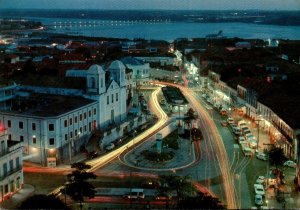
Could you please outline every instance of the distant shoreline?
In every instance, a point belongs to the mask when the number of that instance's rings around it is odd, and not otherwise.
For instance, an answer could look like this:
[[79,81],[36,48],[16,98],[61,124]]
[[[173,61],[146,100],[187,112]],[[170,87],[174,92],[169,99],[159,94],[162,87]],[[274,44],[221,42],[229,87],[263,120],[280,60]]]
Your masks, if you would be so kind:
[[25,18],[29,17],[40,18],[62,18],[85,19],[99,19],[122,20],[126,20],[130,21],[135,20],[168,20],[178,22],[212,23],[224,23],[233,22],[246,23],[270,25],[295,26],[300,26],[300,10],[284,10],[280,11],[266,10],[92,10],[94,9],[87,10],[77,9],[79,10],[69,9],[0,9],[0,18]]

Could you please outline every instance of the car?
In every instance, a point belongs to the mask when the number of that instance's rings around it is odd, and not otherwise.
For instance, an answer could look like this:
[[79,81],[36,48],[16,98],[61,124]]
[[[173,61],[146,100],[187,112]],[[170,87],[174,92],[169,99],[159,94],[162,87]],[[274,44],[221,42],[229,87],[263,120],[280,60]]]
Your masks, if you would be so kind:
[[282,165],[294,168],[296,168],[297,164],[294,162],[290,160],[287,161]]
[[268,156],[266,154],[262,153],[257,153],[256,155],[257,159],[264,160],[264,161],[268,160]]
[[249,128],[247,126],[243,126],[239,128],[241,129],[241,130],[244,135],[245,135],[246,130],[247,131],[250,131],[251,132]]
[[246,143],[246,141],[244,137],[242,136],[241,135],[238,139],[239,144],[241,144]]
[[166,100],[165,99],[161,99],[160,102],[161,105],[166,105]]
[[232,117],[228,117],[230,118],[227,118],[227,122],[230,124],[234,124],[234,121]]
[[261,184],[254,184],[254,189],[256,194],[259,195],[264,196],[265,195],[265,191],[263,185]]
[[249,143],[249,147],[253,149],[257,148],[257,141],[255,140],[250,140]]
[[263,205],[263,197],[260,195],[255,195],[255,204],[261,206]]
[[142,189],[132,188],[134,189],[131,189],[130,193],[126,194],[123,196],[124,198],[133,199],[144,199],[145,197],[144,190]]
[[112,143],[111,143],[104,148],[108,151],[109,151],[114,149],[115,147],[116,146]]
[[265,179],[264,176],[259,176],[256,181],[256,185],[257,184],[263,185],[265,183]]
[[221,120],[221,125],[224,127],[228,126],[227,125],[227,123],[224,119],[222,122]]
[[256,140],[256,138],[252,135],[254,134],[246,134],[245,137],[247,141]]
[[242,150],[245,156],[253,157],[252,156],[253,154],[251,149],[249,147],[245,146],[244,146]]
[[246,126],[247,125],[245,121],[244,120],[240,120],[239,122],[238,120],[238,125],[239,127],[244,126]]
[[96,151],[92,151],[87,153],[87,157],[88,159],[92,159],[98,157],[98,152]]
[[244,135],[251,134],[252,134],[250,130],[244,130],[243,133]]

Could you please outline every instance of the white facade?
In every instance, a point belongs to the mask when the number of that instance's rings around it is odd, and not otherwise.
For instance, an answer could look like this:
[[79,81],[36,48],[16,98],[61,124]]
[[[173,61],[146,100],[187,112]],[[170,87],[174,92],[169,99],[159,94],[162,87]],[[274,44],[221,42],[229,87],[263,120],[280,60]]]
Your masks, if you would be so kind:
[[22,159],[22,144],[17,142],[7,141],[7,134],[6,129],[5,131],[1,125],[0,134],[0,141],[1,145],[0,156],[0,196],[1,202],[7,199],[17,191],[22,188],[23,184],[23,180]]
[[0,85],[0,110],[6,110],[10,109],[11,105],[11,100],[16,96],[15,94],[15,90],[17,86],[15,83],[9,83],[11,84]]
[[97,102],[91,102],[91,103],[73,110],[70,110],[60,115],[48,117],[33,115],[26,113],[0,112],[0,119],[1,121],[7,129],[8,139],[23,142],[23,152],[26,156],[25,159],[29,159],[30,161],[39,163],[42,165],[48,165],[48,158],[54,158],[59,162],[64,159],[68,158],[80,150],[79,149],[82,142],[77,142],[79,139],[84,140],[90,135],[97,125],[98,113],[98,109]]

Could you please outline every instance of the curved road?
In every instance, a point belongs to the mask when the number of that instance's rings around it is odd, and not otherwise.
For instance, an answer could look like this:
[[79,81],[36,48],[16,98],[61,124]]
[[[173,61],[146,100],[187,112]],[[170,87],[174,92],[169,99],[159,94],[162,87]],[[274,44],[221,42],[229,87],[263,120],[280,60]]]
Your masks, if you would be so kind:
[[219,165],[221,171],[223,182],[223,186],[226,199],[227,208],[232,209],[237,209],[238,207],[236,199],[236,196],[234,184],[231,173],[230,166],[230,162],[222,139],[216,126],[213,121],[209,115],[204,109],[201,104],[197,101],[195,96],[193,92],[187,88],[172,83],[162,82],[152,82],[156,84],[167,85],[177,87],[181,90],[184,95],[189,102],[191,107],[196,111],[197,111],[200,121],[199,125],[201,129],[206,137],[206,141],[212,142],[210,146],[214,148],[215,155],[213,158],[215,157]]

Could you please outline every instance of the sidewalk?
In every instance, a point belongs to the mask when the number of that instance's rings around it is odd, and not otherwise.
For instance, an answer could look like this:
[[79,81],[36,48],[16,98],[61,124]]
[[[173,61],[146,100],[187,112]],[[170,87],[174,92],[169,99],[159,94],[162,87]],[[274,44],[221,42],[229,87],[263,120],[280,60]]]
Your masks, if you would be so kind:
[[9,209],[15,209],[25,200],[32,195],[33,195],[35,190],[33,186],[28,184],[24,184],[23,188],[16,193],[11,197],[0,204],[0,208]]

